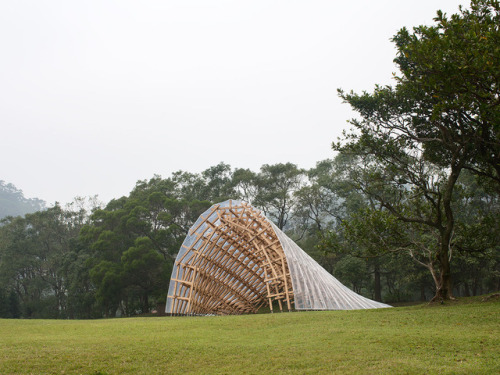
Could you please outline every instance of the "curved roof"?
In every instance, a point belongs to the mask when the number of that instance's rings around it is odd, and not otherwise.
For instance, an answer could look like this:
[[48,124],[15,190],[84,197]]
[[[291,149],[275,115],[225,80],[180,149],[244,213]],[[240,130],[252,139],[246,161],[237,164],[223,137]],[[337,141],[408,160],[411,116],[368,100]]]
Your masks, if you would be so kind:
[[284,310],[328,310],[381,308],[390,306],[371,300],[357,294],[342,284],[325,270],[258,210],[246,203],[233,199],[214,205],[202,214],[191,228],[182,245],[174,263],[167,299],[166,312],[174,314],[238,314],[255,312],[264,305]]

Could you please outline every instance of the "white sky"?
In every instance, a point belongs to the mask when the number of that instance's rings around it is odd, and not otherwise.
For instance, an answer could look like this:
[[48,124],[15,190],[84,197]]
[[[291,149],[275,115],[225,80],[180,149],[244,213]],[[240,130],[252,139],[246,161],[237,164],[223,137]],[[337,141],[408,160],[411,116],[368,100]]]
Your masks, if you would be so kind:
[[433,23],[438,8],[450,14],[458,12],[458,6],[469,2],[453,0],[261,1],[160,0],[156,1],[84,1],[0,1],[0,180],[13,183],[28,197],[37,197],[50,203],[71,201],[75,196],[98,195],[103,202],[129,194],[137,180],[151,178],[155,173],[167,177],[176,170],[199,172],[222,161],[232,166],[258,170],[262,164],[293,162],[304,168],[313,167],[317,161],[333,157],[331,144],[348,125],[345,121],[354,115],[347,104],[342,104],[336,93],[337,88],[372,91],[374,84],[392,84],[395,50],[389,39],[401,28]]

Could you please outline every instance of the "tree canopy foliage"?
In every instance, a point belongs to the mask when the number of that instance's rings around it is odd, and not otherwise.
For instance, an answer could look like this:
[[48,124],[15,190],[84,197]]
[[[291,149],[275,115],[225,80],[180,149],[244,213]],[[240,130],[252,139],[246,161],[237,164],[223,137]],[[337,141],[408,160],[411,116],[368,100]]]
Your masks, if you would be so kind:
[[[390,302],[429,298],[434,291],[433,272],[433,244],[435,233],[401,221],[387,210],[380,210],[380,204],[365,186],[371,182],[370,169],[356,156],[340,153],[334,160],[324,160],[306,172],[290,164],[267,165],[258,173],[238,169],[214,167],[224,176],[177,172],[166,178],[155,176],[149,180],[139,181],[129,195],[111,201],[105,206],[78,201],[67,207],[56,206],[21,217],[3,219],[0,230],[0,316],[34,318],[89,318],[147,313],[154,309],[161,309],[164,303],[173,262],[188,229],[201,213],[216,201],[198,200],[207,194],[222,200],[220,191],[230,191],[234,199],[245,199],[263,211],[277,224],[281,218],[286,218],[284,229],[300,246],[349,287],[371,298]],[[454,203],[458,211],[451,271],[455,281],[455,294],[468,295],[496,290],[500,283],[497,218],[499,213],[498,195],[487,185],[482,185],[471,173],[461,176]],[[290,182],[284,183],[291,175],[296,178]],[[274,190],[280,193],[267,195]]]
[[[448,17],[439,11],[433,26],[418,26],[411,33],[404,27],[393,38],[397,48],[396,62],[402,74],[396,76],[396,86],[376,87],[373,93],[356,94],[339,91],[340,96],[362,117],[351,121],[357,131],[345,134],[344,140],[334,145],[335,150],[356,155],[360,162],[355,172],[359,182],[357,188],[377,202],[378,215],[385,215],[385,226],[399,225],[387,239],[409,249],[411,254],[426,253],[427,260],[423,262],[430,270],[436,283],[436,298],[444,299],[453,298],[450,262],[456,242],[457,199],[456,194],[460,176],[467,170],[478,176],[492,180],[498,192],[500,184],[500,6],[497,0],[473,0],[470,9],[460,8],[460,13]],[[412,235],[407,238],[397,238],[403,233]]]

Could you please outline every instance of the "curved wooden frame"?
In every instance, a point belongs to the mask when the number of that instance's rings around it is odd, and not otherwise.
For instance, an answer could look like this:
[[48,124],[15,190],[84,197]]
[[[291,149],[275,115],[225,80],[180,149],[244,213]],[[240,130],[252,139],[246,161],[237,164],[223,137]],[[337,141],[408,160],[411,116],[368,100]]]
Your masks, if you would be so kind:
[[277,301],[280,311],[284,309],[291,311],[293,302],[293,290],[285,254],[278,238],[269,221],[256,209],[245,203],[232,200],[212,206],[192,227],[176,259],[170,285],[166,311],[173,314],[231,314],[254,313],[267,303],[272,312],[273,302]]

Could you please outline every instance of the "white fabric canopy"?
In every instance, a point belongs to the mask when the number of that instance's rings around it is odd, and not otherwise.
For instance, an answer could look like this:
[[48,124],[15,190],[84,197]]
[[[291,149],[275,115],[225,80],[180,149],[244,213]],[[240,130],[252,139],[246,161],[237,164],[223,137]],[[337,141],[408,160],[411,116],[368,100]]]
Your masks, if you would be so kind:
[[360,295],[345,286],[322,267],[276,226],[271,222],[273,228],[279,239],[285,253],[290,271],[294,293],[295,307],[296,310],[341,310],[362,309],[383,308],[392,306],[371,300]]

